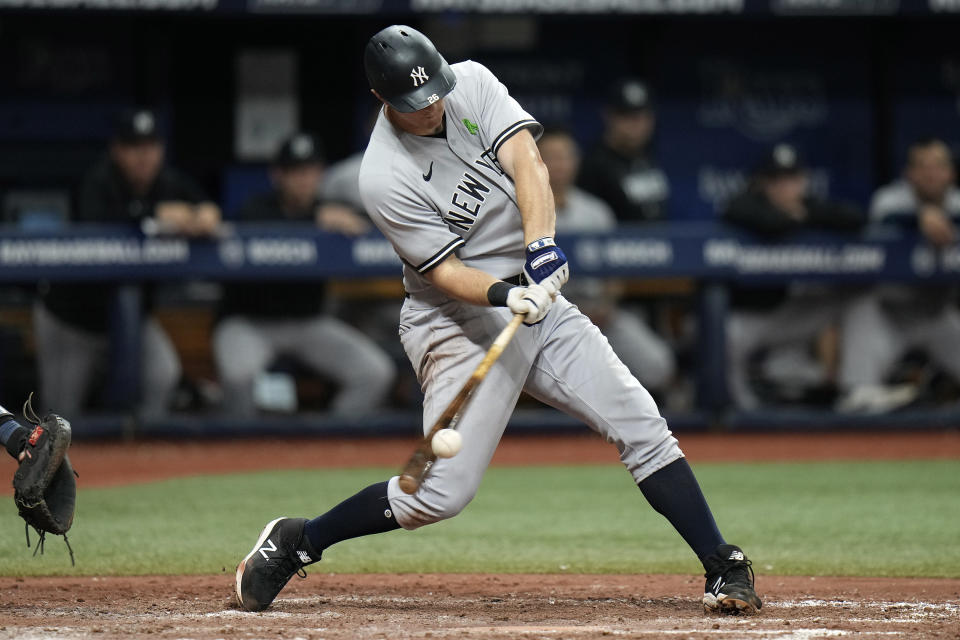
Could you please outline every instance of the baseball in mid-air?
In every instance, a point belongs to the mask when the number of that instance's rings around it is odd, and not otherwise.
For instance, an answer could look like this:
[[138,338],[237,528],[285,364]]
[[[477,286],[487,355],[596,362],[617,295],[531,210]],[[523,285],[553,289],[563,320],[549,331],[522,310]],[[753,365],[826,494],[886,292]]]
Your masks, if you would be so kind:
[[462,438],[459,432],[452,429],[445,428],[440,430],[435,433],[431,441],[431,446],[434,454],[441,458],[449,458],[454,456],[460,451],[462,444]]

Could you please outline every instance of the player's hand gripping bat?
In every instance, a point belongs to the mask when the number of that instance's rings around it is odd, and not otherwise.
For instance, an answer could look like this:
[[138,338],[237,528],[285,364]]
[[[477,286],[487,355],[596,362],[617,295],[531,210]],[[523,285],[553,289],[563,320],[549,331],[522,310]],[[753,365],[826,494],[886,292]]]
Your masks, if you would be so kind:
[[509,343],[526,315],[516,314],[510,322],[496,338],[484,357],[457,395],[418,445],[406,464],[399,479],[399,486],[407,494],[415,493],[437,458],[432,449],[432,438],[437,431],[446,428],[455,429],[460,416],[476,388],[485,377],[491,367]]

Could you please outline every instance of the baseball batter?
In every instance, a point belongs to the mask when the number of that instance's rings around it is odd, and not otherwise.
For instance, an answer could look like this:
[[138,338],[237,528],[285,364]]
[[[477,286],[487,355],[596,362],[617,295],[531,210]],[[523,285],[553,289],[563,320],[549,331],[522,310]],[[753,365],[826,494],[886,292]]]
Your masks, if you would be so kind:
[[622,461],[651,505],[668,519],[704,564],[707,579],[703,603],[709,610],[756,612],[760,608],[750,563],[739,548],[724,541],[688,464],[650,395],[617,358],[598,329],[559,293],[569,274],[564,252],[553,242],[555,211],[547,176],[534,140],[543,129],[486,67],[471,60],[450,66],[424,35],[406,26],[391,26],[372,37],[365,50],[365,68],[373,92],[384,104],[363,160],[359,182],[368,213],[402,259],[407,297],[401,313],[399,336],[424,391],[423,428],[428,430],[476,367],[493,340],[515,313],[525,315],[525,323],[488,373],[458,424],[463,449],[454,457],[439,459],[414,495],[402,493],[397,477],[368,487],[315,519],[279,518],[269,523],[236,571],[236,595],[241,608],[264,610],[294,574],[319,559],[324,549],[342,540],[399,528],[413,529],[457,515],[475,494],[521,391],[584,421],[618,449]]

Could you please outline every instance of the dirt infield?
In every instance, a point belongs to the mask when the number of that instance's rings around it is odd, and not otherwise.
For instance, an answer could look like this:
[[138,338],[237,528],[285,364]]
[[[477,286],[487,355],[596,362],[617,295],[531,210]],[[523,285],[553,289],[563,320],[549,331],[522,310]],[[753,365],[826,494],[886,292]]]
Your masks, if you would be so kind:
[[843,637],[870,638],[960,638],[960,580],[898,580],[779,577],[761,578],[757,585],[767,600],[760,615],[732,617],[703,613],[697,598],[703,580],[693,576],[499,575],[313,575],[302,581],[296,579],[266,613],[241,612],[230,599],[232,574],[208,577],[84,578],[0,579],[0,638],[14,640],[94,638],[106,640],[136,637],[205,640],[219,638],[321,639],[412,638],[530,639],[635,638],[738,638],[792,640]]
[[[732,638],[800,640],[841,637],[872,638],[960,638],[960,580],[758,576],[757,586],[765,602],[760,616],[730,617],[704,613],[698,601],[703,584],[701,576],[498,575],[335,575],[317,571],[306,580],[295,579],[266,613],[254,614],[238,610],[232,600],[232,567],[215,576],[80,577],[68,578],[0,578],[0,640],[157,638],[211,640],[217,638],[299,639],[408,638],[534,639],[629,638]],[[317,468],[400,465],[412,447],[410,439],[248,440],[229,442],[154,442],[127,444],[78,443],[70,450],[75,466],[81,470],[81,487],[109,486],[186,475],[285,468]],[[771,460],[892,459],[960,458],[960,433],[928,432],[912,434],[880,433],[793,435],[686,435],[680,442],[692,462]],[[514,437],[504,439],[493,463],[499,465],[618,463],[612,447],[589,435],[548,438]]]

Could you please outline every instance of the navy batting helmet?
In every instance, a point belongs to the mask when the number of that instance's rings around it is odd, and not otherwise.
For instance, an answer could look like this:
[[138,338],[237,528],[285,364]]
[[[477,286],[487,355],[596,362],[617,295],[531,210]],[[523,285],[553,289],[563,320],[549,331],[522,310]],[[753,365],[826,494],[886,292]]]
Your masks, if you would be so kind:
[[389,106],[399,112],[408,113],[420,110],[429,106],[452,91],[456,83],[456,77],[449,65],[426,36],[416,30],[404,25],[394,25],[382,30],[371,38],[366,46],[364,57],[365,70],[370,85]]

